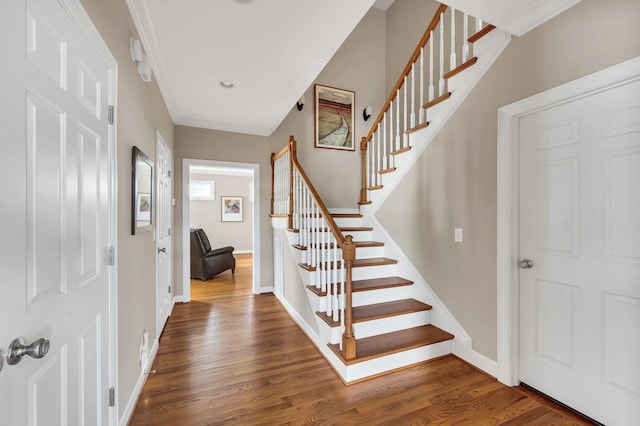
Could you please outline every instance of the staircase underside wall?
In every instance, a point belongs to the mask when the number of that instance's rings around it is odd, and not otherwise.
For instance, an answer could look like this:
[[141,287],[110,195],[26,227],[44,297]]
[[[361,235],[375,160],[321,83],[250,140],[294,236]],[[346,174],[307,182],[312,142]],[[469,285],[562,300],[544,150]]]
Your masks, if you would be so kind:
[[[497,357],[496,221],[496,174],[497,108],[631,58],[640,55],[640,29],[634,17],[640,16],[640,3],[634,0],[618,0],[606,3],[586,0],[522,37],[513,40],[392,192],[375,213],[376,218],[411,261],[420,274],[459,322],[472,339],[474,350],[494,361]],[[453,233],[455,227],[464,228],[464,243],[453,243]]]

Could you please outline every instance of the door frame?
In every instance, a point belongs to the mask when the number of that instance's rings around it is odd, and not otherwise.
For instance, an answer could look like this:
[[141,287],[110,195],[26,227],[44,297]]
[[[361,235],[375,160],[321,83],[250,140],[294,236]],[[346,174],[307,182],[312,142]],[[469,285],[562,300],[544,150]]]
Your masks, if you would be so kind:
[[[160,300],[158,292],[159,291],[158,250],[157,225],[153,232],[156,232],[155,244],[156,254],[156,278],[155,286],[156,298],[155,311],[156,337],[158,340],[166,322],[160,323],[160,319],[158,313]],[[173,179],[171,175],[173,168],[173,154],[166,143],[160,131],[156,128],[156,166],[158,163],[158,153],[160,147],[170,155],[169,160],[170,167],[169,170],[169,181],[171,197],[169,203],[173,204]],[[173,236],[171,233],[171,247],[167,248],[168,252],[166,257],[170,270],[169,277],[169,281],[171,288],[171,292],[168,310],[168,316],[170,316],[174,305],[173,292],[174,294],[173,275]],[[171,211],[170,229],[174,230],[173,213],[173,208]],[[153,183],[157,194],[159,175],[155,173],[157,181]],[[156,214],[159,212],[159,206],[156,202]],[[158,223],[156,216],[156,224]]]
[[640,56],[503,107],[498,109],[497,178],[497,300],[498,380],[506,385],[515,386],[519,384],[519,285],[519,269],[517,265],[519,258],[519,142],[519,121],[521,117],[596,94],[640,79]]
[[252,290],[253,294],[260,294],[262,290],[260,283],[261,258],[260,237],[260,165],[255,163],[247,163],[184,158],[182,166],[182,248],[182,274],[183,278],[182,287],[182,302],[189,302],[191,290],[190,285],[190,239],[189,226],[190,210],[189,193],[190,175],[189,171],[191,165],[232,168],[253,169],[253,255],[252,278]]

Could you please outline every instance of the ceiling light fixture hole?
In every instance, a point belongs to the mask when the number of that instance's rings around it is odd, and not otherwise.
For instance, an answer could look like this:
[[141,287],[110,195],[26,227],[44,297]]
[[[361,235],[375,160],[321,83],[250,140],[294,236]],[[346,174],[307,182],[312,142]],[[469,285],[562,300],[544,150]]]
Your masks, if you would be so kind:
[[221,80],[219,83],[220,86],[227,89],[230,89],[234,87],[234,83],[230,81],[226,80]]

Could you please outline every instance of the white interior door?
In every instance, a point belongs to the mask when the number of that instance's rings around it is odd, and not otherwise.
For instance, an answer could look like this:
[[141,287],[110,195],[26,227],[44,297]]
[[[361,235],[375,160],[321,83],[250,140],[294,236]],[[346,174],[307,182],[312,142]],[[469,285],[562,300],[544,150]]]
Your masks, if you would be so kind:
[[8,425],[98,425],[115,424],[118,415],[109,406],[109,387],[113,385],[111,350],[113,288],[115,281],[113,268],[109,266],[109,248],[113,243],[112,189],[113,133],[108,121],[108,99],[112,91],[110,70],[83,31],[75,23],[87,21],[86,15],[70,17],[69,12],[85,13],[78,7],[65,9],[62,1],[37,0],[3,2],[0,17],[0,52],[5,66],[0,85],[0,190],[1,206],[0,233],[2,240],[0,247],[0,347],[6,355],[13,340],[20,337],[28,344],[43,338],[51,343],[40,347],[45,355],[39,360],[26,355],[13,365],[6,361],[0,373],[0,423]]
[[157,169],[156,214],[156,245],[157,249],[156,266],[156,305],[157,334],[158,338],[172,310],[171,285],[171,276],[172,272],[171,263],[172,241],[171,237],[172,219],[171,174],[172,159],[170,151],[158,131],[156,137],[156,165]]
[[636,81],[523,117],[520,121],[520,257],[531,259],[533,267],[520,270],[520,380],[606,425],[637,425],[640,418],[640,82]]

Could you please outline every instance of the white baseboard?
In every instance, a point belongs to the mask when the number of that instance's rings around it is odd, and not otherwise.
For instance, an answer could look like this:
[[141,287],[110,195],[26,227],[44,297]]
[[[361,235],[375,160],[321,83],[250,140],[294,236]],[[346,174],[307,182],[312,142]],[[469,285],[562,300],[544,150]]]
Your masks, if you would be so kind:
[[185,299],[183,295],[177,295],[173,297],[173,302],[174,306],[176,303],[185,303]]
[[312,329],[309,325],[295,310],[283,296],[276,292],[273,292],[276,297],[290,316],[316,346],[320,349],[319,338],[318,334]]
[[[120,426],[127,426],[135,409],[144,385],[146,382],[148,374],[148,370],[140,371],[140,374],[121,417],[119,423]],[[148,365],[152,366],[158,351],[159,342],[157,338],[156,338],[150,352]]]
[[253,254],[254,251],[252,249],[250,250],[234,250],[233,253],[236,254]]
[[275,292],[274,291],[274,287],[273,286],[269,286],[267,287],[260,287],[260,290],[258,294],[271,293]]

